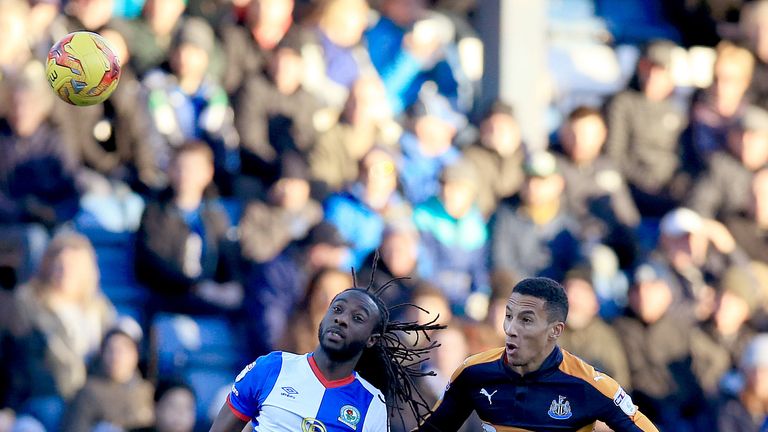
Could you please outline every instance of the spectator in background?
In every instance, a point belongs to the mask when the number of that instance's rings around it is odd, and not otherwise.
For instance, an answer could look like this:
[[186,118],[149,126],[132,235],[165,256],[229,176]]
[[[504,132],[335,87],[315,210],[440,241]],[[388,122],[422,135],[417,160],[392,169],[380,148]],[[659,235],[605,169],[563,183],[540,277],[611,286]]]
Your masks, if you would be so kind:
[[[369,255],[357,272],[360,283],[373,279],[373,285],[377,288],[389,283],[389,287],[380,294],[382,298],[388,305],[395,305],[407,303],[413,291],[424,282],[419,267],[425,264],[419,260],[421,248],[421,239],[417,228],[411,221],[403,220],[388,224],[385,228],[382,237],[379,256],[376,251]],[[378,262],[374,262],[378,256]]]
[[342,108],[354,83],[364,74],[376,73],[371,62],[367,49],[362,42],[363,33],[368,27],[370,8],[366,0],[323,0],[316,2],[316,9],[306,24],[314,29],[315,41],[305,47],[304,53],[306,68],[304,87],[326,105],[338,109]]
[[505,336],[503,323],[506,316],[506,305],[514,287],[519,280],[513,272],[506,270],[496,270],[491,275],[490,281],[491,289],[491,293],[488,312],[485,322],[488,328],[494,331],[495,338],[498,342],[494,344],[489,344],[489,348],[504,344]]
[[762,333],[753,338],[745,351],[740,364],[740,369],[744,376],[744,387],[737,395],[726,395],[722,398],[718,412],[718,419],[717,424],[720,431],[764,432],[768,418],[768,377],[768,334]]
[[397,191],[397,172],[395,156],[387,149],[380,147],[374,147],[361,159],[358,180],[343,191],[329,196],[324,203],[325,219],[335,225],[344,239],[352,245],[352,263],[357,269],[365,258],[381,244],[383,230],[388,222],[410,217],[411,209],[409,205]]
[[[65,12],[68,16],[67,25],[67,31],[74,31],[83,30],[98,33],[109,24],[112,19],[115,5],[115,0],[71,0],[66,3]],[[128,59],[121,59],[121,65],[127,65]]]
[[488,233],[485,221],[475,204],[477,181],[473,166],[461,160],[445,167],[440,176],[441,186],[439,193],[414,209],[413,219],[421,235],[423,247],[420,259],[428,270],[424,275],[426,279],[441,289],[449,301],[454,315],[465,317],[481,322],[487,314],[490,289],[487,265],[488,259]]
[[704,329],[718,344],[729,352],[732,367],[738,367],[741,363],[741,356],[750,340],[754,337],[755,333],[750,321],[762,302],[762,291],[761,287],[768,283],[765,264],[754,263],[747,265],[730,267],[724,274],[720,281],[715,310],[710,320],[704,325]]
[[520,127],[514,115],[513,108],[509,105],[501,101],[496,101],[482,119],[480,126],[480,137],[479,142],[466,148],[463,157],[473,164],[478,175],[478,189],[477,204],[484,216],[488,219],[496,209],[500,200],[510,197],[520,190],[524,179],[523,166],[525,149],[522,144]]
[[135,270],[139,279],[155,292],[156,306],[161,309],[185,313],[206,313],[236,310],[242,301],[243,289],[239,281],[239,255],[234,242],[233,232],[229,218],[222,206],[216,202],[215,192],[211,186],[214,168],[212,150],[204,143],[192,141],[180,146],[172,160],[169,174],[171,186],[160,193],[147,204],[137,236]]
[[214,151],[217,183],[225,194],[230,192],[230,182],[239,169],[238,140],[231,107],[225,91],[209,73],[210,60],[215,48],[215,36],[209,25],[202,18],[188,18],[179,24],[179,28],[175,31],[169,53],[169,66],[168,70],[156,69],[147,74],[143,81],[148,90],[148,101],[154,127],[163,137],[166,143],[155,156],[161,169],[166,169],[173,149],[192,139],[202,140],[208,143]]
[[46,82],[43,64],[30,62],[6,84],[12,93],[9,101],[10,111],[7,118],[0,121],[0,186],[0,224],[23,223],[39,223],[51,228],[70,220],[78,209],[78,194],[74,182],[74,175],[78,167],[74,156],[64,141],[59,113],[54,107],[54,96]]
[[280,161],[283,154],[290,151],[306,156],[315,144],[316,134],[314,119],[319,106],[318,101],[301,86],[304,63],[301,54],[302,41],[293,33],[283,38],[266,64],[265,74],[249,76],[234,102],[236,127],[241,140],[242,173],[266,188],[277,179]]
[[353,84],[346,103],[339,119],[332,127],[319,135],[317,142],[309,154],[309,163],[313,178],[323,183],[324,187],[333,192],[339,191],[345,186],[357,179],[360,159],[376,144],[390,148],[395,147],[401,129],[392,120],[386,99],[384,87],[376,75],[363,75]]
[[280,178],[270,187],[268,202],[252,201],[247,206],[239,223],[241,251],[247,262],[262,263],[272,260],[293,241],[303,239],[312,227],[322,220],[323,214],[321,205],[310,197],[310,186],[307,166],[300,156],[290,153],[282,156]]
[[459,87],[457,75],[459,69],[449,62],[451,52],[455,50],[453,40],[455,29],[450,21],[445,17],[428,9],[426,0],[385,0],[380,4],[381,18],[365,33],[372,62],[382,78],[392,110],[396,116],[406,111],[418,98],[423,85],[430,80],[435,83],[439,94],[449,99],[454,107],[458,107]]
[[89,431],[100,425],[128,429],[150,426],[154,421],[153,386],[142,378],[138,369],[140,334],[126,328],[116,327],[105,335],[101,347],[97,372],[90,376],[84,386],[77,394],[67,410],[61,428],[62,432],[76,432]]
[[294,0],[250,0],[245,9],[244,25],[233,23],[227,23],[219,30],[227,61],[224,77],[224,86],[229,95],[234,95],[247,79],[262,73],[281,40],[288,34],[296,33],[301,31],[298,27],[293,25]]
[[755,62],[754,56],[747,49],[726,40],[717,45],[716,50],[717,55],[714,66],[714,80],[712,85],[694,96],[691,109],[691,133],[693,156],[697,158],[703,167],[707,165],[713,153],[724,148],[727,141],[727,136],[732,126],[736,124],[744,114],[749,102],[746,92],[752,80]]
[[569,308],[565,329],[558,342],[561,347],[581,358],[599,370],[604,372],[613,378],[625,389],[631,389],[631,384],[627,359],[619,336],[614,329],[599,316],[600,305],[592,283],[592,269],[588,266],[577,266],[567,272],[563,284],[568,298]]
[[466,117],[454,111],[446,99],[439,95],[425,92],[410,110],[411,118],[411,130],[404,132],[400,139],[400,147],[403,154],[403,161],[400,167],[400,178],[405,197],[414,205],[419,205],[439,192],[439,176],[444,167],[458,160],[461,154],[458,149],[453,146],[453,140],[457,132],[466,125]]
[[[103,178],[126,183],[136,191],[146,192],[153,188],[164,186],[167,180],[155,159],[155,152],[163,147],[162,138],[153,127],[145,94],[135,74],[128,64],[130,57],[126,41],[120,33],[111,27],[103,28],[98,26],[101,35],[109,41],[121,63],[121,72],[119,85],[111,97],[102,103],[87,107],[72,107],[67,109],[68,123],[66,138],[69,146],[74,149],[86,167]],[[79,8],[88,10],[84,3]]]
[[564,179],[558,170],[555,157],[549,152],[539,152],[531,155],[524,167],[526,178],[519,194],[502,202],[491,223],[492,230],[491,269],[510,271],[521,277],[540,275],[561,281],[568,269],[572,268],[581,258],[580,245],[575,235],[579,228],[575,219],[568,211],[563,201]]
[[[289,317],[303,296],[311,279],[320,271],[327,268],[334,269],[344,268],[349,262],[349,244],[332,224],[322,222],[310,230],[305,238],[290,245],[274,259],[254,268],[248,278],[245,305],[245,309],[249,317],[247,328],[250,346],[254,355],[262,355],[275,349],[285,331]],[[327,309],[327,302],[323,307]]]
[[738,250],[733,238],[724,226],[715,220],[703,218],[695,212],[686,208],[677,208],[663,217],[660,224],[660,236],[657,256],[667,265],[680,291],[675,293],[675,302],[691,308],[697,319],[704,320],[712,313],[714,305],[714,286],[731,264],[746,264],[746,257]]
[[65,143],[60,113],[55,108],[55,97],[47,84],[43,65],[36,62],[29,62],[21,69],[4,78],[0,85],[8,90],[6,97],[7,117],[0,119],[0,253],[2,262],[10,268],[18,282],[26,282],[43,254],[49,231],[70,220],[78,210],[79,193],[75,184],[75,175],[79,167],[75,157]]
[[155,421],[153,426],[137,429],[132,429],[131,432],[193,432],[196,420],[196,397],[193,389],[186,383],[182,381],[172,380],[161,380],[154,391]]
[[176,32],[178,31],[184,19],[182,16],[186,9],[187,0],[146,0],[142,9],[142,16],[138,19],[127,21],[124,30],[129,46],[129,50],[132,54],[131,59],[131,66],[141,78],[151,70],[159,67],[171,57],[171,51]]
[[[0,98],[8,97],[11,87],[6,82],[11,74],[21,69],[34,57],[27,39],[29,31],[29,4],[23,0],[10,0],[0,3],[0,28],[4,28],[4,37],[0,39]],[[4,104],[0,109],[0,117],[5,117],[11,104]]]
[[738,246],[753,260],[768,262],[768,169],[762,169],[753,175],[750,190],[750,205],[744,210],[726,217],[724,222],[729,231],[733,236]]
[[715,394],[719,380],[727,370],[729,361],[727,353],[694,324],[686,314],[677,313],[672,309],[673,295],[669,273],[658,264],[644,263],[637,268],[629,294],[629,306],[624,316],[618,318],[613,324],[621,339],[629,364],[631,395],[634,402],[662,430],[687,431],[708,430],[713,422],[710,398]]
[[93,248],[87,238],[75,233],[62,233],[53,238],[46,250],[36,274],[29,283],[16,289],[11,332],[13,339],[10,352],[11,364],[10,406],[22,413],[29,413],[42,421],[48,430],[58,430],[59,419],[65,405],[86,382],[86,361],[97,351],[103,335],[112,324],[115,314],[113,307],[99,289],[99,273]]
[[326,268],[318,271],[309,282],[303,297],[297,304],[286,323],[283,335],[278,342],[276,348],[280,350],[300,354],[311,352],[318,344],[317,327],[322,320],[332,299],[338,294],[352,286],[351,276],[347,273],[336,269]]
[[[566,205],[578,220],[581,227],[580,237],[588,245],[603,243],[611,247],[625,266],[629,266],[635,259],[635,248],[634,231],[640,221],[640,215],[622,175],[609,157],[600,154],[607,135],[606,125],[599,111],[588,107],[578,107],[571,112],[559,133],[561,146],[564,154],[558,158],[558,168],[565,181],[564,196]],[[615,374],[609,374],[616,379]]]
[[636,76],[638,88],[626,90],[616,95],[608,104],[606,118],[607,129],[606,152],[628,183],[635,202],[643,216],[660,217],[675,206],[685,192],[676,190],[675,178],[681,167],[679,138],[687,123],[686,116],[671,99],[675,86],[671,70],[673,53],[676,47],[671,41],[657,41],[649,44],[638,63]]
[[747,45],[756,58],[755,69],[749,91],[753,101],[759,106],[768,110],[768,1],[762,0],[748,2],[742,9],[739,24],[739,29],[742,35],[746,40]]
[[708,168],[697,181],[691,193],[689,206],[703,216],[722,220],[730,215],[745,211],[749,208],[750,202],[751,183],[755,172],[765,167],[768,163],[768,111],[753,105],[744,109],[739,119],[735,120],[727,136],[726,147],[721,151],[716,152],[711,155]]

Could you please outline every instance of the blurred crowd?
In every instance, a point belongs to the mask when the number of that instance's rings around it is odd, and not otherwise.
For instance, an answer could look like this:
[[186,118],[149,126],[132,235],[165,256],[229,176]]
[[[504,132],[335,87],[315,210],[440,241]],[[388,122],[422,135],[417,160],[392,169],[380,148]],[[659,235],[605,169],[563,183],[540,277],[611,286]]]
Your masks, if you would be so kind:
[[[442,322],[449,327],[431,336],[443,344],[423,366],[438,373],[418,383],[428,402],[437,400],[454,369],[470,354],[502,344],[505,303],[520,278],[545,275],[564,283],[571,308],[561,345],[615,378],[662,431],[768,432],[768,0],[630,1],[550,0],[552,47],[563,48],[564,10],[593,13],[580,35],[629,63],[628,75],[585,96],[554,79],[550,144],[544,149],[525,144],[514,108],[494,95],[482,95],[484,49],[478,32],[481,1],[461,0],[0,0],[0,401],[0,431],[206,431],[237,371],[256,357],[276,349],[304,353],[315,349],[317,328],[332,296],[349,286],[389,286],[383,295],[389,305],[412,303],[425,309],[396,308],[400,318]],[[85,29],[107,37],[122,62],[119,88],[104,104],[72,108],[56,98],[44,75],[49,46],[68,32]],[[564,75],[551,56],[551,77]],[[589,51],[573,49],[574,63]],[[407,431],[412,418],[392,428]]]

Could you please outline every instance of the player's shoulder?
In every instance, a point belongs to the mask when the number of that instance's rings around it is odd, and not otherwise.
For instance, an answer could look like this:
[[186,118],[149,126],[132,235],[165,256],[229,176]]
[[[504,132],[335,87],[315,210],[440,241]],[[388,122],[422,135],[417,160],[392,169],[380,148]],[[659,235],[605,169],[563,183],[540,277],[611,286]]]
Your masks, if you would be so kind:
[[383,392],[364,378],[360,374],[355,373],[356,379],[359,383],[366,391],[372,395],[374,400],[380,400],[383,404],[384,399]]
[[465,359],[464,361],[454,373],[452,379],[455,380],[459,375],[481,370],[488,366],[494,367],[495,363],[501,359],[504,352],[504,347],[499,347],[475,354]]
[[302,356],[290,353],[279,351],[274,351],[267,354],[263,355],[244,367],[236,379],[237,382],[243,379],[251,370],[255,369],[261,374],[276,374],[281,370],[284,364],[295,361],[295,358],[301,358]]
[[611,377],[596,369],[591,365],[579,357],[561,348],[563,359],[559,367],[560,371],[567,375],[583,382],[586,387],[591,388],[601,393],[606,397],[613,398],[621,388],[619,384]]

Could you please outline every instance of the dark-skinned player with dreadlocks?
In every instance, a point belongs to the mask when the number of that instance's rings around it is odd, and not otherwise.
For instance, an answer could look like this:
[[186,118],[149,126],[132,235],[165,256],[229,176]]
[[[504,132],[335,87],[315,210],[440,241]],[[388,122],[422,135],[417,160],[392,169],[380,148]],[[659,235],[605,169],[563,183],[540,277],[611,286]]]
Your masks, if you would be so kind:
[[437,345],[433,342],[424,348],[416,348],[401,341],[402,335],[413,332],[427,338],[427,331],[444,328],[433,321],[425,324],[389,321],[389,310],[379,296],[390,284],[375,288],[372,280],[367,288],[353,287],[342,292],[333,299],[319,327],[319,344],[313,353],[301,355],[277,351],[261,357],[244,369],[237,377],[225,404],[221,409],[210,432],[240,432],[250,420],[254,431],[326,432],[339,431],[379,432],[389,430],[390,413],[399,413],[408,408],[418,419],[429,413],[429,407],[414,385],[414,378],[432,374],[421,370],[425,354]]

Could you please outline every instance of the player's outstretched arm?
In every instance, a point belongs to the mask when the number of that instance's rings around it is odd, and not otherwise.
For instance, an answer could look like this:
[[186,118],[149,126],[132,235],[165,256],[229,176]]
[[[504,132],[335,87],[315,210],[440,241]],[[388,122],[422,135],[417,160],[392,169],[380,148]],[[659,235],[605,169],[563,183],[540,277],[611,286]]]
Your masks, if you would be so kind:
[[226,402],[220,410],[209,432],[242,432],[248,422],[243,420],[235,415]]

